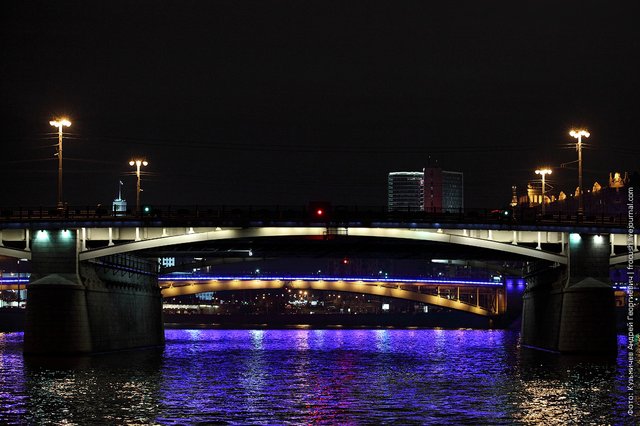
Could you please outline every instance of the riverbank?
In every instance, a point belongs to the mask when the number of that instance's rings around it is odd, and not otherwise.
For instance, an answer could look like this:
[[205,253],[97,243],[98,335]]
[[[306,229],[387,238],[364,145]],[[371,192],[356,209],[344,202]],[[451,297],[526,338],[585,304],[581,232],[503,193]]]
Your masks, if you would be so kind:
[[394,327],[457,328],[487,329],[503,326],[488,318],[461,313],[450,313],[408,314],[394,314],[390,313],[382,314],[230,314],[226,315],[198,314],[187,315],[181,314],[164,314],[165,326],[169,328],[185,328],[194,326],[203,328],[214,327],[226,327],[224,328],[253,326],[260,327],[284,327],[304,325],[314,327]]
[[[367,328],[384,327],[458,328],[488,329],[493,328],[509,328],[509,326],[488,318],[459,312],[439,312],[424,314],[391,313],[379,314],[229,314],[222,315],[208,314],[182,314],[164,313],[163,317],[166,328],[214,328],[218,327],[231,328],[264,327],[284,327],[305,325],[315,327],[363,327]],[[25,320],[25,310],[16,308],[1,308],[0,313],[0,332],[23,331]]]

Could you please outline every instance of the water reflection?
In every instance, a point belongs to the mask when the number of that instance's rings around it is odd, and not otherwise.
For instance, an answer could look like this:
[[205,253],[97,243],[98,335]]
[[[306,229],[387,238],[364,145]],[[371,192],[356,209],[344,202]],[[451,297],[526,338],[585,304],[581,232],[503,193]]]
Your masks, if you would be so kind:
[[514,417],[526,424],[538,424],[550,418],[558,424],[632,424],[632,419],[625,415],[627,405],[620,387],[625,379],[625,370],[619,365],[620,355],[604,357],[563,356],[522,348],[517,361],[517,367],[514,372],[519,388],[515,396],[519,409],[514,413]]
[[22,334],[0,334],[0,423],[151,424],[235,423],[240,424],[515,424],[633,424],[626,415],[624,353],[613,359],[591,359],[560,356],[518,348],[518,334],[510,331],[468,330],[337,329],[323,330],[301,328],[288,330],[168,330],[165,352],[134,352],[78,359],[22,359]]
[[21,333],[0,333],[0,423],[18,423],[24,416],[28,399],[25,384],[22,353],[15,348],[20,348],[22,341],[22,337]]
[[26,403],[23,420],[29,424],[40,424],[46,421],[56,424],[81,424],[90,419],[112,424],[133,423],[154,417],[159,400],[160,367],[162,363],[162,352],[155,350],[148,350],[90,357],[66,358],[26,358],[24,364],[24,382],[26,386]]

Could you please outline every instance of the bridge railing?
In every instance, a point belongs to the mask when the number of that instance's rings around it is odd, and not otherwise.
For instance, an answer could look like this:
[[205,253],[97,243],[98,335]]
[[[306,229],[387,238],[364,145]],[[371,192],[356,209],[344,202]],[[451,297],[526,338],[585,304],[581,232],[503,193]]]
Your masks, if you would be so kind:
[[[304,223],[312,224],[325,223],[329,226],[371,226],[377,223],[428,224],[466,223],[471,224],[518,224],[527,225],[546,224],[550,225],[589,224],[608,226],[625,226],[628,222],[628,214],[617,211],[608,212],[601,208],[599,211],[586,211],[584,215],[579,216],[574,212],[554,212],[541,215],[539,209],[518,207],[511,209],[463,209],[452,211],[433,210],[429,211],[421,211],[409,208],[391,211],[385,206],[348,206],[324,204],[323,205],[289,206],[232,206],[228,205],[212,206],[184,206],[158,205],[146,206],[140,211],[129,209],[125,211],[115,211],[103,206],[67,206],[63,208],[41,206],[35,207],[0,208],[0,222],[65,221],[108,221],[139,220],[149,222],[183,223],[187,221],[222,225],[283,223],[290,222],[297,224]],[[640,215],[636,214],[636,221]]]

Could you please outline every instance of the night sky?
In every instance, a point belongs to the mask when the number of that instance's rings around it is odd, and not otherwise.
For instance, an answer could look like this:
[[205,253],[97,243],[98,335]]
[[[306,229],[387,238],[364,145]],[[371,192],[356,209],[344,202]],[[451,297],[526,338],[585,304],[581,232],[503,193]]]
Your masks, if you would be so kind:
[[635,2],[597,1],[525,2],[468,1],[350,2],[264,1],[43,2],[8,0],[0,15],[0,105],[1,111],[0,206],[55,205],[57,166],[55,129],[47,123],[56,116],[67,115],[73,124],[64,143],[64,200],[71,205],[108,204],[117,195],[118,181],[124,181],[124,197],[135,204],[135,179],[127,162],[134,156],[145,156],[150,163],[143,178],[143,203],[189,205],[303,205],[315,199],[350,205],[386,205],[386,176],[389,171],[416,171],[436,161],[445,169],[464,172],[467,207],[499,207],[510,201],[511,184],[524,186],[539,165],[555,167],[549,183],[568,192],[577,186],[577,170],[555,168],[578,157],[568,133],[572,126],[586,126],[592,134],[585,156],[585,186],[597,179],[604,185],[610,171],[638,171],[640,154],[635,129],[640,118],[638,72],[640,45]]

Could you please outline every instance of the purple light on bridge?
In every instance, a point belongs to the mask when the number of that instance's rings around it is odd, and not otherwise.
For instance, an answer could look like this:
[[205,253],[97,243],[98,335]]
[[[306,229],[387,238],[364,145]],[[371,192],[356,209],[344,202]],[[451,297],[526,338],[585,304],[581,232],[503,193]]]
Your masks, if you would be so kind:
[[303,276],[223,276],[201,275],[182,275],[180,276],[163,276],[159,277],[159,281],[209,281],[213,280],[224,281],[243,280],[252,281],[256,280],[269,281],[336,281],[372,283],[381,282],[395,283],[400,282],[417,284],[444,285],[463,285],[486,286],[498,287],[503,285],[503,282],[472,280],[439,279],[421,278],[401,278],[337,277]]
[[29,279],[27,278],[4,278],[0,279],[0,285],[3,284],[25,284],[29,283]]

